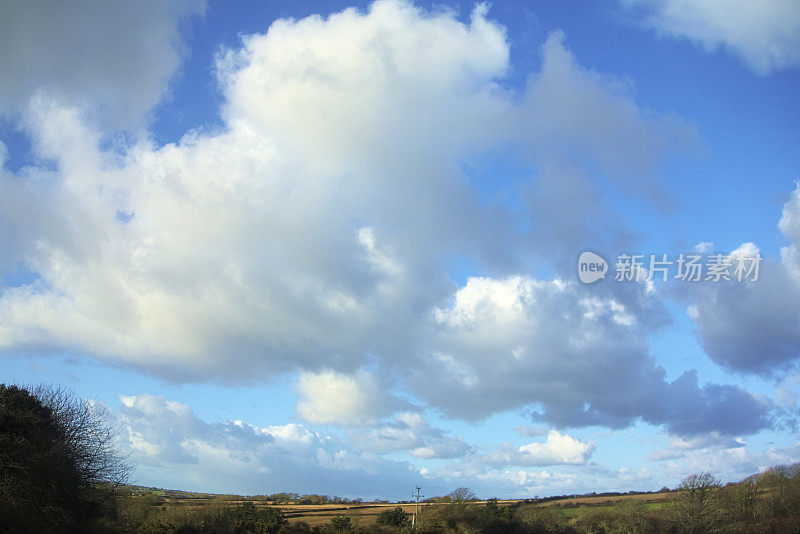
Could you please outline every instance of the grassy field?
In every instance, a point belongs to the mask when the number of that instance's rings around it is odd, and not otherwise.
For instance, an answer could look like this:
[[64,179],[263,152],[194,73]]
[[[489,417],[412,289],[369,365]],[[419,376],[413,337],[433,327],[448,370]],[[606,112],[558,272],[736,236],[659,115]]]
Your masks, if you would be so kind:
[[[320,525],[329,522],[332,517],[338,515],[346,515],[351,517],[354,524],[374,524],[379,513],[385,509],[400,506],[407,512],[413,513],[415,508],[414,504],[372,504],[350,505],[285,505],[280,505],[290,522],[302,521],[312,525]],[[558,509],[568,518],[579,514],[588,507],[594,511],[611,510],[622,501],[631,501],[644,503],[647,510],[660,509],[672,493],[653,493],[651,494],[611,496],[601,496],[568,498],[539,503],[524,504],[519,500],[498,501],[499,506],[519,505],[519,510],[523,511],[527,509],[547,507]],[[423,514],[427,506],[436,506],[425,503],[420,505],[420,510]],[[476,501],[475,504],[485,504],[485,501]]]
[[[633,500],[630,498],[622,499],[609,504],[577,504],[573,506],[552,506],[559,510],[565,517],[570,518],[577,516],[589,508],[592,512],[609,511],[613,511],[616,506],[623,500]],[[664,502],[645,502],[645,509],[649,511],[659,509],[663,506]]]
[[330,505],[285,505],[281,507],[289,522],[305,522],[313,526],[328,523],[333,516],[340,515],[350,516],[354,525],[374,524],[379,513],[385,510],[400,506],[407,512],[413,513],[416,505],[406,504],[401,505],[395,504],[362,504],[360,505],[346,505],[342,506]]
[[[335,505],[282,505],[281,508],[290,522],[305,522],[312,526],[328,523],[333,516],[340,515],[348,515],[355,525],[375,524],[378,515],[383,511],[400,506],[408,513],[414,514],[416,508],[414,504],[406,504],[389,503],[385,504]],[[428,507],[437,505],[426,503],[419,503],[420,514],[424,514]],[[510,500],[506,501],[498,501],[499,506],[508,506],[521,501],[518,500]],[[485,501],[475,501],[475,504],[485,504]]]
[[[149,494],[161,497],[163,501],[153,504],[157,506],[195,508],[199,508],[214,501],[224,500],[228,504],[234,505],[252,501],[259,508],[270,506],[280,508],[290,523],[304,522],[312,526],[326,524],[335,516],[342,515],[349,516],[354,525],[370,525],[375,523],[378,516],[382,511],[400,506],[408,513],[414,513],[416,506],[412,504],[383,503],[343,504],[326,504],[312,505],[306,504],[276,503],[269,501],[236,496],[224,496],[205,494],[191,494],[183,492],[178,496],[169,491],[161,490],[154,490]],[[500,506],[506,506],[520,501],[499,501]],[[427,503],[420,503],[419,508],[422,514],[427,506],[434,506]],[[133,498],[143,498],[147,493],[143,493]],[[485,501],[476,501],[475,504],[485,504]]]
[[566,498],[540,503],[522,504],[519,508],[519,512],[523,513],[532,509],[541,508],[551,508],[559,510],[565,517],[570,518],[577,516],[588,509],[594,512],[611,511],[619,504],[624,501],[631,501],[644,504],[646,510],[655,510],[661,508],[674,493],[652,493],[648,494],[582,497]]
[[551,506],[563,508],[574,508],[582,506],[612,506],[622,501],[629,501],[642,502],[659,506],[674,493],[650,493],[648,494],[622,495],[616,496],[601,496],[581,497],[567,498],[550,501],[543,503],[532,504],[526,506]]
[[[252,502],[259,508],[271,506],[280,508],[290,523],[304,522],[312,526],[328,524],[333,517],[341,515],[350,517],[353,525],[373,525],[381,511],[399,506],[409,513],[414,513],[416,505],[404,503],[297,504],[282,502],[274,502],[262,499],[230,495],[216,495],[147,488],[139,488],[136,492],[140,498],[146,495],[157,495],[163,500],[158,506],[194,508],[203,506],[213,501],[223,500],[231,505]],[[593,511],[610,510],[623,501],[645,502],[647,509],[659,509],[672,493],[651,493],[636,495],[593,496],[566,498],[542,502],[527,502],[520,500],[498,500],[498,506],[518,506],[520,512],[537,508],[553,508],[558,510],[568,518],[578,515],[589,508]],[[420,503],[419,508],[422,515],[428,507],[437,505],[428,503]],[[485,504],[485,501],[473,501],[478,505]]]

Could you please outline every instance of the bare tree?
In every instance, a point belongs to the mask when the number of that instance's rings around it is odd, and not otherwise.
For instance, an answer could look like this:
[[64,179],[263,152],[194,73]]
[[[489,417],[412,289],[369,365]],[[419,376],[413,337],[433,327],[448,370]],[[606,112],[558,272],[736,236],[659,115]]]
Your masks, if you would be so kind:
[[718,493],[721,483],[719,479],[709,472],[691,474],[684,478],[673,500],[673,511],[675,515],[675,519],[680,531],[694,534],[709,532],[718,518]]
[[468,488],[464,487],[460,487],[455,490],[449,494],[452,502],[459,502],[463,503],[477,499],[474,492]]
[[51,409],[57,425],[64,430],[64,445],[74,458],[80,481],[95,488],[99,485],[106,486],[100,495],[108,494],[108,489],[114,489],[126,482],[130,473],[130,467],[125,456],[121,455],[117,447],[117,437],[122,429],[111,417],[105,405],[86,399],[82,399],[64,387],[37,386],[33,391],[33,395],[39,398],[43,404]]

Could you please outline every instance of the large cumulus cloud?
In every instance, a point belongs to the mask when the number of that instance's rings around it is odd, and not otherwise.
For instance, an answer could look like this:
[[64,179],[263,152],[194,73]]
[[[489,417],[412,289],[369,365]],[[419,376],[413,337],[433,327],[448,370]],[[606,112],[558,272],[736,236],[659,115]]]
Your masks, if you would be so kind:
[[[403,3],[387,2],[376,5],[368,15],[349,10],[326,21],[317,18],[276,23],[266,35],[249,37],[240,56],[220,60],[228,129],[217,135],[187,136],[180,144],[154,149],[144,140],[122,154],[96,150],[102,134],[87,127],[79,111],[42,96],[33,101],[27,122],[40,156],[56,161],[56,171],[34,168],[3,176],[3,228],[8,228],[6,269],[22,264],[41,278],[36,282],[4,291],[2,346],[65,347],[151,368],[185,379],[215,373],[231,380],[280,373],[294,367],[354,369],[367,353],[399,352],[428,310],[452,289],[444,264],[454,253],[486,254],[505,233],[496,216],[482,209],[456,158],[471,145],[485,142],[485,130],[475,127],[476,115],[500,118],[497,111],[507,100],[492,95],[494,79],[506,69],[507,51],[502,30],[478,12],[468,27],[445,15],[430,17]],[[326,56],[331,38],[346,47],[331,57]],[[436,46],[437,54],[420,54],[418,42]],[[407,58],[402,70],[393,72],[394,54]],[[474,54],[484,47],[497,53]]]

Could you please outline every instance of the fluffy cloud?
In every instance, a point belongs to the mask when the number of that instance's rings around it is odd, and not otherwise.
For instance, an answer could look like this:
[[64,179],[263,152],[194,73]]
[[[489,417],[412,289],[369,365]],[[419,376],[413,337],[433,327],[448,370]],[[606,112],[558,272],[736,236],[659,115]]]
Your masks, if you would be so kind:
[[645,24],[664,35],[687,38],[699,43],[708,50],[724,47],[742,58],[752,70],[761,75],[765,75],[773,71],[797,66],[800,62],[800,5],[792,0],[766,0],[758,2],[738,2],[733,5],[723,0],[658,0],[654,2],[644,2],[640,0],[621,0],[622,5],[639,12]]
[[596,444],[589,442],[582,442],[570,436],[561,434],[556,431],[551,431],[548,435],[545,443],[533,442],[522,446],[518,449],[522,459],[533,465],[550,465],[558,463],[569,464],[583,464],[595,448]]
[[768,425],[768,406],[738,387],[714,384],[700,385],[695,371],[688,371],[672,382],[666,381],[665,372],[648,353],[647,345],[641,340],[650,329],[640,318],[647,316],[649,293],[641,287],[638,301],[625,294],[623,301],[613,297],[586,296],[585,286],[563,281],[542,281],[527,277],[512,277],[504,279],[472,278],[458,292],[451,307],[437,309],[434,316],[441,328],[432,357],[425,360],[414,376],[413,386],[419,395],[454,417],[474,418],[529,404],[534,405],[535,418],[561,426],[601,425],[623,428],[639,418],[654,424],[666,424],[674,433],[691,434],[715,430],[728,434],[750,433]]
[[519,488],[519,490],[531,495],[549,495],[573,493],[580,493],[584,491],[584,485],[580,475],[573,472],[538,470],[538,471],[522,469],[507,469],[503,470],[492,470],[475,476],[476,480],[483,486],[497,486],[501,488]]
[[[715,362],[730,369],[765,375],[773,375],[787,369],[795,368],[800,357],[800,252],[800,185],[784,207],[779,226],[780,230],[791,242],[783,248],[781,261],[766,259],[760,264],[758,280],[754,282],[728,282],[695,284],[687,297],[690,303],[689,314],[698,327],[698,334],[704,349]],[[754,244],[746,244],[731,253],[744,252],[759,253]]]
[[697,435],[690,438],[672,437],[670,445],[666,448],[654,451],[649,456],[654,460],[666,460],[684,457],[688,451],[693,451],[712,447],[717,448],[731,449],[744,447],[746,443],[744,439],[721,436],[717,431],[703,435]]
[[359,370],[354,376],[327,370],[319,373],[301,372],[296,387],[301,396],[297,406],[297,414],[307,422],[315,424],[335,424],[346,425],[373,424],[383,417],[390,415],[402,405],[401,401],[388,393],[388,385],[379,381],[375,376],[363,370]]
[[507,444],[484,456],[481,461],[491,465],[518,466],[542,466],[564,464],[580,465],[585,463],[597,446],[592,442],[585,442],[571,436],[562,434],[552,429],[548,434],[545,442],[532,442],[516,448]]
[[3,82],[0,86],[0,113],[14,115],[24,110],[35,93],[41,90],[72,104],[88,108],[112,127],[138,127],[151,109],[160,101],[171,77],[178,67],[183,53],[178,27],[179,20],[204,11],[204,0],[151,0],[138,2],[110,1],[39,2],[34,5],[29,2],[13,0],[3,4],[0,19],[0,62],[3,66]]
[[380,453],[400,451],[406,451],[412,456],[423,459],[460,457],[472,451],[472,447],[461,437],[454,438],[447,436],[445,432],[430,425],[419,413],[405,412],[398,415],[394,421],[386,422],[379,426],[365,431],[352,432],[352,440],[368,450]]
[[[57,169],[29,168],[20,177],[2,174],[4,248],[12,252],[4,260],[7,270],[20,264],[38,276],[37,282],[5,290],[0,310],[4,319],[1,346],[65,347],[152,369],[179,379],[199,379],[216,373],[236,381],[295,368],[355,370],[368,354],[402,354],[428,308],[452,289],[445,266],[448,258],[462,252],[488,255],[504,232],[492,212],[481,209],[477,195],[457,165],[459,155],[485,141],[484,130],[472,127],[487,115],[496,117],[508,101],[496,93],[494,79],[507,69],[507,50],[503,31],[477,10],[469,26],[448,15],[431,16],[400,2],[380,2],[367,15],[349,10],[325,20],[314,17],[297,22],[277,21],[265,35],[248,37],[241,53],[220,59],[228,129],[222,133],[187,137],[179,144],[155,149],[142,141],[123,152],[96,150],[102,135],[86,126],[79,111],[43,97],[34,100],[26,121],[41,156],[55,161]],[[331,56],[330,40],[341,41],[343,49]]]
[[497,494],[508,495],[516,495],[525,494],[535,496],[581,493],[587,493],[602,488],[607,488],[611,491],[629,491],[633,488],[638,490],[651,491],[658,488],[653,473],[646,468],[636,469],[609,469],[594,465],[572,466],[562,466],[557,469],[536,469],[512,467],[503,468],[489,467],[484,464],[461,462],[425,472],[428,484],[435,482],[438,478],[450,481],[474,481],[476,487],[489,488],[497,488]]

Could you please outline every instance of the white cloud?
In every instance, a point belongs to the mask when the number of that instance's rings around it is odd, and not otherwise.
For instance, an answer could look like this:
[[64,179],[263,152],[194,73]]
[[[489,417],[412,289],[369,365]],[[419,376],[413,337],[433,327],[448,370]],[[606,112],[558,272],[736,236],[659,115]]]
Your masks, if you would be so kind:
[[700,254],[709,254],[713,251],[715,246],[713,242],[700,242],[693,247],[693,251]]
[[351,375],[329,371],[315,373],[302,371],[295,386],[301,397],[297,404],[297,414],[305,421],[316,424],[360,425],[374,424],[380,419],[392,413],[402,405],[401,401],[390,394],[388,384],[382,382],[375,376],[363,369]]
[[[486,451],[475,451],[440,467],[426,470],[422,475],[429,479],[442,478],[460,485],[471,483],[481,488],[494,487],[501,488],[501,493],[509,495],[519,495],[521,491],[533,494],[553,494],[569,492],[588,491],[590,482],[584,482],[586,469],[593,470],[586,464],[597,445],[593,442],[584,441],[551,429],[544,442],[532,442],[517,447],[510,443],[503,443]],[[562,470],[531,470],[529,467],[560,466]],[[602,480],[597,487],[607,487],[608,480]]]
[[520,447],[521,458],[527,460],[532,465],[577,464],[584,464],[597,445],[591,442],[583,442],[571,436],[563,435],[556,431],[550,431],[545,443],[533,442]]
[[686,38],[697,42],[711,52],[722,46],[738,56],[757,74],[766,75],[773,71],[794,67],[800,64],[800,4],[793,0],[763,0],[756,2],[730,2],[723,0],[657,0],[649,3],[639,0],[620,0],[623,5],[640,13],[644,23],[663,35]]
[[481,474],[478,478],[481,484],[495,485],[506,488],[516,487],[528,494],[537,495],[542,494],[552,495],[556,494],[577,493],[581,491],[583,485],[579,474],[566,472],[555,472],[543,470],[539,471],[534,471],[522,469],[509,469],[507,470],[496,470]]
[[351,440],[368,450],[380,453],[403,451],[408,452],[411,456],[423,459],[460,457],[472,451],[472,447],[461,437],[450,437],[443,431],[430,425],[420,414],[412,412],[405,412],[398,414],[395,420],[385,422],[371,429],[351,432]]
[[141,127],[147,115],[162,98],[170,80],[179,66],[183,51],[177,24],[185,17],[204,12],[204,2],[200,0],[153,0],[130,2],[111,0],[100,2],[81,0],[66,2],[31,2],[13,0],[3,3],[0,19],[0,62],[3,66],[3,82],[0,86],[0,114],[15,115],[26,109],[29,101],[39,90],[72,104],[84,107],[113,128]]
[[781,249],[782,263],[793,280],[800,286],[800,182],[798,182],[789,199],[783,207],[782,214],[778,226],[780,230],[789,240],[791,244]]
[[494,488],[495,495],[521,495],[541,496],[588,493],[604,487],[609,491],[651,490],[658,489],[653,473],[646,468],[635,469],[625,468],[615,470],[594,466],[565,466],[558,469],[502,468],[486,468],[486,466],[474,464],[452,464],[439,469],[427,471],[424,475],[433,481],[440,477],[454,484],[474,483],[474,487]]
[[[57,170],[25,169],[23,179],[3,173],[1,228],[15,231],[2,236],[8,269],[20,263],[40,276],[40,283],[6,290],[0,302],[1,346],[64,347],[147,368],[178,379],[202,379],[217,373],[235,381],[284,372],[297,366],[311,370],[356,368],[368,352],[399,355],[420,325],[419,313],[446,296],[451,287],[445,267],[448,256],[462,249],[480,255],[504,233],[492,213],[482,210],[473,189],[458,168],[458,156],[486,141],[485,130],[470,126],[506,107],[506,99],[495,91],[494,77],[505,72],[508,51],[502,29],[487,21],[479,9],[468,26],[446,14],[430,16],[404,3],[380,1],[366,15],[350,10],[326,20],[278,21],[265,35],[249,36],[233,71],[222,64],[228,129],[221,133],[186,137],[181,143],[156,149],[141,141],[122,154],[96,150],[101,134],[86,126],[79,111],[42,96],[34,100],[27,123],[39,154],[56,162]],[[306,74],[320,71],[326,74],[315,82]],[[342,44],[332,56],[330,41]]]
[[646,468],[633,469],[629,468],[611,469],[600,467],[595,464],[577,467],[564,466],[558,469],[493,469],[482,474],[479,479],[484,483],[497,484],[508,488],[518,486],[517,495],[522,493],[533,496],[543,496],[590,493],[604,487],[606,491],[652,490],[656,489],[652,473]]
[[696,450],[709,448],[728,449],[734,449],[746,446],[746,441],[742,438],[735,438],[721,435],[717,432],[712,432],[704,435],[698,435],[688,438],[674,436],[670,438],[670,444],[668,447],[651,452],[649,457],[654,460],[670,460],[685,457],[687,452]]
[[543,466],[564,464],[581,465],[585,463],[596,448],[596,443],[583,441],[551,429],[547,435],[546,442],[531,442],[516,448],[507,443],[502,446],[484,455],[476,457],[476,461],[489,465],[512,466]]

